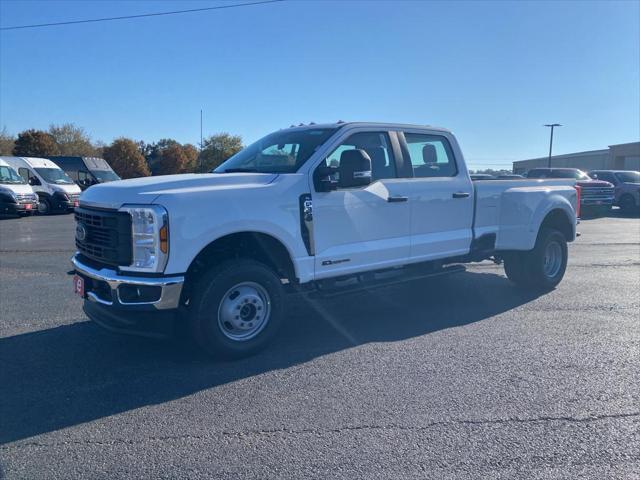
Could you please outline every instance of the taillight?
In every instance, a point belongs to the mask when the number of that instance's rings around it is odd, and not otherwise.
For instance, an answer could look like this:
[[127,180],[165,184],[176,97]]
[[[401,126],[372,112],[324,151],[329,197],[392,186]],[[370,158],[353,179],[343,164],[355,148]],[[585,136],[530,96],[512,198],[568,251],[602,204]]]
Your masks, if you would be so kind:
[[577,193],[576,200],[576,217],[580,219],[581,199],[581,188],[578,184],[573,187],[575,188]]

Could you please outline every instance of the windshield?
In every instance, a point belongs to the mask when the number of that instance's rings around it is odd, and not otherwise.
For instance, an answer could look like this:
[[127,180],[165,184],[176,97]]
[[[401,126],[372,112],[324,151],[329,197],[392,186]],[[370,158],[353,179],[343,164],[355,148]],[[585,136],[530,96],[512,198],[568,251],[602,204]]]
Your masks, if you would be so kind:
[[620,181],[624,183],[640,183],[640,172],[630,171],[626,171],[624,172],[616,172],[616,176],[619,180]]
[[540,169],[530,171],[527,176],[529,178],[549,178],[553,179],[562,178],[569,178],[579,180],[592,180],[587,174],[580,170],[576,169]]
[[114,172],[110,170],[91,170],[91,172],[101,184],[105,182],[121,180],[121,178]]
[[548,178],[570,178],[578,180],[592,180],[587,174],[580,170],[575,169],[571,169],[565,170],[560,169],[558,170],[553,170],[548,176]]
[[11,168],[7,166],[0,166],[0,183],[5,184],[25,184],[26,182]]
[[60,169],[52,168],[37,168],[33,169],[48,183],[53,184],[72,184],[74,183],[69,176]]
[[335,132],[336,128],[289,130],[276,132],[266,136],[234,155],[214,170],[215,173],[225,173],[243,171],[266,173],[294,173],[304,164],[317,149],[321,145]]

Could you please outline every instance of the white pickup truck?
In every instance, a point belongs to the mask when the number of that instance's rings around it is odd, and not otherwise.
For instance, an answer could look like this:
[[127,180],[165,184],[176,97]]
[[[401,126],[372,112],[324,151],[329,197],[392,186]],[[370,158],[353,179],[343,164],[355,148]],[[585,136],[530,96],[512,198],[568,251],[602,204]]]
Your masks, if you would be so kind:
[[240,357],[261,349],[278,331],[291,293],[329,295],[388,283],[459,271],[462,263],[491,259],[503,262],[509,280],[525,288],[552,289],[562,280],[567,263],[567,243],[575,240],[579,194],[572,180],[507,180],[472,183],[456,138],[447,130],[412,124],[342,123],[294,127],[269,134],[227,160],[211,174],[188,174],[135,179],[97,185],[83,192],[75,213],[77,254],[73,257],[75,292],[85,298],[84,309],[89,318],[110,329],[123,332],[167,336],[176,324],[186,324],[197,343],[213,356]]

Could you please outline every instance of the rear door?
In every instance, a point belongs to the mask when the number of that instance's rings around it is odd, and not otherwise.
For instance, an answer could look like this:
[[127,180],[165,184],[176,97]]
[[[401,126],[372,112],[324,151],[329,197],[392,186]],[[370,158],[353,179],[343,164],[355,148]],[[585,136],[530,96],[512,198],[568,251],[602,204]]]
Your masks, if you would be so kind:
[[361,149],[367,152],[372,162],[372,182],[366,186],[338,189],[334,191],[318,192],[312,186],[313,222],[313,232],[315,256],[315,272],[318,279],[345,274],[382,268],[407,263],[410,250],[410,215],[409,188],[407,179],[398,177],[399,146],[394,132],[380,131],[358,131],[346,136],[319,166],[339,166],[342,154],[349,149]]
[[451,141],[443,134],[406,130],[400,136],[403,154],[410,160],[413,177],[410,181],[411,225],[411,242],[410,257],[413,262],[456,256],[469,253],[472,239],[473,205],[473,187],[461,158],[456,158]]

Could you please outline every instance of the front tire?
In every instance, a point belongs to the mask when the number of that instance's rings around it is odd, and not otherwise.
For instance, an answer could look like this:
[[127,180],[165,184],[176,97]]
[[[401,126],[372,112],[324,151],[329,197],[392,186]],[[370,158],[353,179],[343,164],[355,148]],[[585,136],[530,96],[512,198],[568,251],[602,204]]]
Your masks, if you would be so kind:
[[505,271],[509,280],[520,287],[542,290],[551,290],[559,284],[565,274],[568,258],[568,251],[566,239],[560,231],[548,228],[542,228],[539,233],[533,250],[520,252],[511,252],[504,256]]
[[191,334],[196,343],[210,356],[218,358],[239,358],[251,355],[264,348],[274,336],[281,324],[284,311],[283,290],[281,280],[270,268],[256,261],[239,259],[226,262],[209,270],[195,285],[193,294],[189,303],[190,315],[189,321]]
[[623,213],[628,214],[633,213],[637,207],[636,202],[633,196],[629,194],[626,194],[621,197],[619,204],[621,209]]
[[46,198],[42,198],[39,200],[38,209],[38,214],[43,215],[50,215],[52,212],[51,202]]

